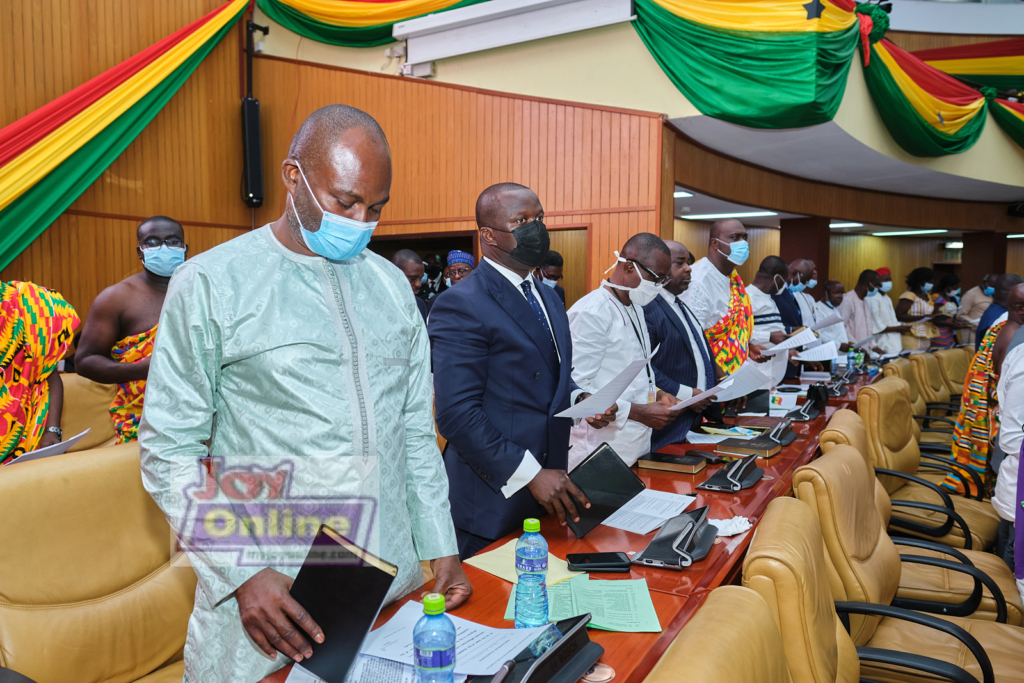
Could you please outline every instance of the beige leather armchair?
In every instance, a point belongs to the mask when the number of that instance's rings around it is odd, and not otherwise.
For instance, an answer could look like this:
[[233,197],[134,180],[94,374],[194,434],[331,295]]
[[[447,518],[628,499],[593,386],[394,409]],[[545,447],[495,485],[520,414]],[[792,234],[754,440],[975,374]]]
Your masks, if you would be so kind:
[[922,397],[928,406],[928,414],[936,414],[940,415],[948,413],[955,416],[958,410],[962,391],[953,395],[943,378],[935,353],[920,353],[911,355],[909,359]]
[[[771,611],[762,597],[753,590],[737,586],[722,586],[712,592],[705,603],[686,625],[646,679],[644,683],[677,683],[681,680],[708,683],[792,683],[787,664],[782,638]],[[742,620],[742,628],[737,628],[738,620]]]
[[883,596],[874,594],[873,588],[880,584],[889,589],[895,580],[896,590],[893,605],[944,615],[951,615],[1021,625],[1024,611],[1013,575],[1006,564],[992,554],[958,550],[916,539],[891,539],[885,532],[886,522],[876,508],[876,479],[864,456],[851,445],[836,445],[820,458],[797,470],[794,476],[794,494],[814,511],[820,523],[827,553],[826,562],[842,589],[833,588],[833,595],[841,593],[853,599],[886,604]]
[[61,424],[65,440],[71,438],[88,428],[91,432],[68,451],[73,452],[114,445],[116,441],[114,426],[110,416],[109,409],[116,392],[116,385],[108,385],[100,384],[74,373],[63,373],[61,377],[64,389],[64,397]]
[[[849,595],[834,569],[827,566],[821,528],[811,508],[798,499],[779,497],[769,505],[752,540],[743,566],[743,584],[758,592],[768,603],[779,625],[794,682],[851,682],[863,678],[888,682],[949,680],[941,672],[958,671],[985,682],[1021,680],[1020,652],[1024,652],[1024,629],[1004,624],[951,617],[942,618],[886,605],[857,602],[855,595]],[[893,598],[897,574],[864,572],[865,591],[885,601]],[[845,628],[838,613],[848,617],[853,638]]]
[[[911,410],[905,398],[906,386],[902,379],[891,377],[859,389],[857,400],[858,412],[866,427],[869,455],[883,485],[894,503],[902,502],[893,513],[891,524],[904,533],[933,540],[946,545],[986,550],[994,544],[999,518],[990,502],[952,495],[932,482],[917,476],[921,466],[921,452],[913,435]],[[961,519],[948,515],[949,508]]]
[[920,442],[928,442],[942,444],[948,444],[952,442],[953,432],[955,421],[949,417],[932,416],[925,401],[918,388],[917,379],[909,360],[905,358],[898,358],[887,363],[882,369],[883,377],[898,377],[907,382],[912,415],[914,416],[914,427],[915,437]]
[[142,486],[137,443],[8,465],[0,474],[0,496],[4,517],[0,529],[0,664],[40,683],[127,683],[135,680],[150,683],[181,682],[183,674],[182,651],[195,593],[196,577],[185,556],[172,552],[172,535],[164,516]]
[[932,354],[936,361],[942,380],[946,386],[953,401],[962,397],[969,367],[972,357],[964,353],[963,349],[946,349],[937,351]]

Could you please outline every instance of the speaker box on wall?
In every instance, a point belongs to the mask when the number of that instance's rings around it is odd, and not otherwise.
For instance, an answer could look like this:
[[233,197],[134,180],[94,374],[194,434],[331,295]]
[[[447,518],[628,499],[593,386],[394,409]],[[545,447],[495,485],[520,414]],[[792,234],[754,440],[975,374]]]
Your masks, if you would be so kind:
[[262,205],[264,193],[263,184],[260,127],[260,116],[259,101],[251,97],[247,97],[242,100],[242,120],[244,160],[242,198],[246,205],[252,208],[257,208]]

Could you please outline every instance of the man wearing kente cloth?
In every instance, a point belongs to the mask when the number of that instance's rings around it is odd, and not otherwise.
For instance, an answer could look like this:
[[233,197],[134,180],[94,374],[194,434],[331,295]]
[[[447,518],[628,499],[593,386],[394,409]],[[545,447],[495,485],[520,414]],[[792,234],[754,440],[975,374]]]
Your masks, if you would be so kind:
[[[445,470],[434,431],[429,340],[407,277],[394,264],[365,248],[390,197],[393,161],[383,130],[370,116],[352,107],[331,105],[315,111],[297,131],[280,171],[286,198],[284,213],[274,222],[196,256],[178,268],[169,285],[152,360],[139,439],[143,484],[181,539],[199,581],[183,654],[188,683],[255,682],[292,661],[305,661],[325,634],[289,591],[321,522],[374,555],[398,568],[387,598],[390,602],[423,585],[422,561],[430,561],[436,592],[446,595],[446,610],[462,604],[472,591],[459,562]],[[204,477],[206,461],[215,477]]]
[[119,444],[136,440],[139,422],[143,411],[145,387],[159,319],[171,274],[185,261],[188,253],[182,226],[176,221],[164,216],[152,216],[137,227],[137,254],[145,269],[102,291],[91,307],[75,356],[77,373],[101,384],[117,384],[118,388],[110,410]]
[[73,334],[80,321],[74,309],[58,294],[31,283],[13,281],[0,283],[0,376],[3,380],[0,386],[0,464],[37,449],[58,443],[62,440],[61,423],[63,388],[57,365],[69,348]]
[[[987,487],[992,477],[988,476],[992,454],[992,447],[1000,428],[997,388],[1003,359],[1014,335],[1024,322],[1024,317],[1011,307],[988,328],[969,367],[964,386],[960,409],[956,420],[951,448],[953,459],[962,465],[978,473]],[[940,485],[963,494],[963,483],[950,473]],[[1024,300],[1024,285],[1019,285],[1010,290],[1009,301],[1020,305]],[[999,463],[992,463],[991,471],[998,471]],[[972,483],[971,495],[977,494],[976,488]]]
[[746,228],[737,219],[727,219],[715,223],[711,226],[708,255],[696,262],[692,268],[690,287],[680,297],[700,322],[705,331],[716,361],[726,374],[734,373],[750,357],[753,361],[761,358],[761,348],[750,343],[754,325],[754,319],[750,298],[735,267],[743,265],[749,256]]

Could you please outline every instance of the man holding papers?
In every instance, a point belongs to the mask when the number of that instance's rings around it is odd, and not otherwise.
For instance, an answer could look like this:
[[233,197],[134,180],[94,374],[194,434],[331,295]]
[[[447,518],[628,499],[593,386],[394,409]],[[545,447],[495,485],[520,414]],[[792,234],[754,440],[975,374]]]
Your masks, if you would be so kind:
[[[845,324],[850,341],[855,344],[863,341],[874,335],[874,324],[867,298],[881,295],[881,279],[875,270],[865,270],[860,274],[857,284],[852,292],[843,297],[842,304],[839,309]],[[885,352],[872,341],[866,345],[873,351],[880,354]]]
[[[688,263],[689,253],[685,246],[675,241],[667,241],[671,256],[669,279],[658,297],[643,308],[649,335],[653,346],[659,348],[659,352],[652,361],[657,387],[681,400],[685,400],[716,385],[719,376],[723,374],[714,359],[713,353],[699,322],[680,297],[690,285],[691,269]],[[655,451],[668,444],[683,442],[693,426],[700,424],[703,411],[712,405],[709,397],[685,409],[674,422],[664,428],[654,430],[651,439],[651,450]]]
[[903,350],[901,335],[910,331],[909,326],[903,325],[898,321],[892,300],[888,293],[892,288],[892,282],[891,269],[884,267],[877,270],[881,283],[880,295],[867,298],[873,322],[873,332],[876,336],[875,341],[877,345],[885,354],[892,355],[898,354]]
[[[511,182],[488,187],[477,200],[476,213],[483,259],[471,276],[436,297],[431,309],[428,327],[432,350],[437,429],[448,442],[443,457],[449,480],[450,499],[460,558],[465,559],[520,526],[523,519],[547,512],[577,518],[577,506],[589,504],[586,497],[567,477],[570,419],[553,417],[586,396],[569,376],[575,360],[564,305],[551,288],[539,285],[530,272],[541,264],[550,247],[541,202],[532,190]],[[614,417],[614,406],[604,416],[588,418],[586,429],[599,429]]]
[[[663,241],[652,233],[639,233],[628,240],[616,257],[613,275],[601,285],[575,303],[568,314],[574,352],[572,378],[582,389],[593,392],[603,386],[634,361],[649,357],[653,350],[643,308],[658,297],[665,283],[669,280],[670,251]],[[658,388],[654,371],[649,364],[634,378],[619,400],[616,420],[599,433],[592,424],[582,423],[572,428],[570,436],[569,470],[580,464],[601,442],[607,442],[629,466],[650,451],[652,429],[662,429],[674,421],[679,413],[668,410],[679,400]]]
[[785,289],[788,267],[782,259],[776,256],[769,256],[762,261],[751,286],[747,289],[752,306],[754,326],[751,342],[765,348],[770,348],[786,339],[787,332],[778,307],[772,296],[782,293]]
[[815,316],[822,323],[838,318],[833,324],[823,326],[816,330],[820,338],[825,342],[831,341],[835,342],[840,352],[845,353],[850,349],[850,340],[843,320],[839,310],[844,299],[845,294],[844,285],[836,280],[829,280],[823,285],[824,293],[823,301],[815,303]]

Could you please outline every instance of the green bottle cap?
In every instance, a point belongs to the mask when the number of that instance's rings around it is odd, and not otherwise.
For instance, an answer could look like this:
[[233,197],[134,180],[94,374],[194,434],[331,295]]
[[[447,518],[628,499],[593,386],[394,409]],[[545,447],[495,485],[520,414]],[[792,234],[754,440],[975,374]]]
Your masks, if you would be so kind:
[[540,530],[540,523],[538,519],[534,518],[529,518],[524,521],[524,531],[530,533],[538,533]]
[[435,593],[430,593],[424,597],[423,602],[424,614],[433,616],[445,613],[445,599],[443,595]]

